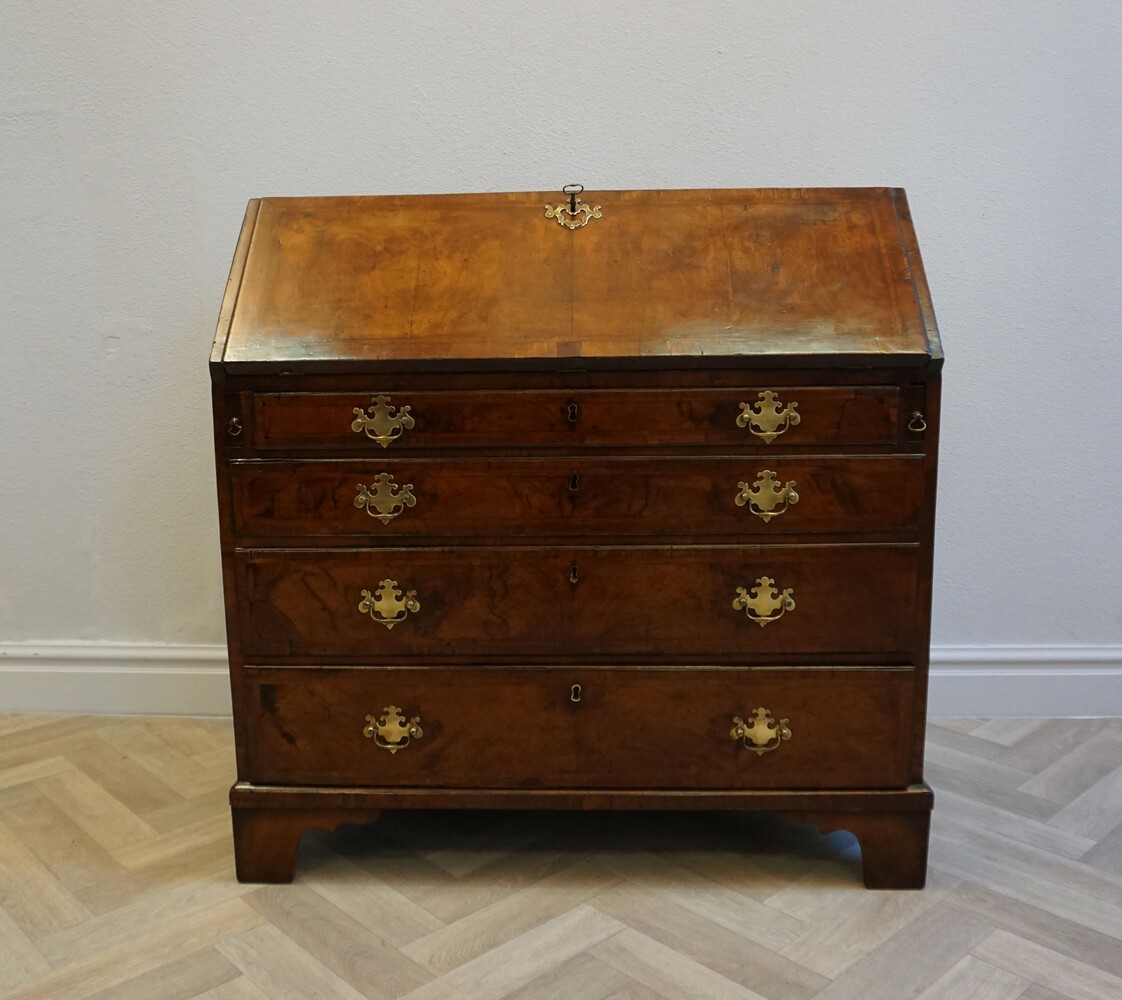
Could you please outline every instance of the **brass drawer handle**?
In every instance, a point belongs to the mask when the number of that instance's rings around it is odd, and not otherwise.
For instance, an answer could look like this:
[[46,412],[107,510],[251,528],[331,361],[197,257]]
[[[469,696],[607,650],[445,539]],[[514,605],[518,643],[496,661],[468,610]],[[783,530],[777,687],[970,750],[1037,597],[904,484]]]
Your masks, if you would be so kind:
[[748,618],[756,622],[762,627],[782,617],[786,612],[795,610],[796,605],[792,596],[794,588],[789,588],[779,591],[774,585],[775,581],[771,577],[764,576],[757,579],[755,585],[749,591],[742,587],[736,587],[737,596],[731,604],[735,610],[744,610]]
[[927,428],[927,424],[922,412],[917,410],[913,412],[906,429],[914,433],[923,433]]
[[409,745],[412,739],[419,739],[424,735],[419,716],[415,716],[406,721],[399,708],[392,705],[384,708],[381,716],[365,715],[367,724],[363,730],[363,735],[374,740],[375,744],[393,754]]
[[769,390],[758,393],[758,402],[753,404],[743,402],[739,403],[741,413],[736,419],[737,426],[743,428],[747,426],[751,433],[761,438],[765,443],[769,443],[789,428],[799,425],[801,417],[797,410],[797,402],[791,402],[781,406],[777,393]]
[[729,735],[732,740],[742,740],[744,746],[759,756],[776,749],[782,741],[790,740],[792,736],[788,718],[780,718],[777,723],[772,717],[769,710],[760,706],[751,714],[749,723],[739,716],[733,716],[733,726]]
[[410,414],[410,406],[393,407],[390,403],[390,395],[379,394],[372,397],[372,405],[367,408],[365,412],[359,407],[353,408],[354,419],[351,425],[352,432],[363,433],[384,448],[403,434],[404,430],[414,428],[414,419]]
[[397,624],[405,620],[410,612],[419,612],[420,604],[416,599],[416,590],[406,591],[403,595],[395,580],[385,579],[380,582],[373,596],[369,590],[363,589],[361,593],[363,599],[358,606],[358,611],[362,614],[367,614],[375,621],[383,625],[390,630]]
[[757,474],[757,478],[750,488],[744,481],[737,484],[739,492],[734,499],[737,506],[748,506],[750,512],[759,517],[766,523],[772,518],[785,512],[789,506],[798,503],[799,496],[795,489],[796,481],[788,481],[780,487],[774,471],[764,470]]
[[416,499],[412,492],[412,484],[406,484],[399,487],[391,474],[378,473],[369,489],[363,484],[357,484],[354,506],[360,509],[365,508],[368,515],[381,521],[384,525],[404,511],[404,507],[415,507]]
[[227,421],[227,432],[229,436],[234,437],[240,436],[243,431],[243,426],[239,417],[233,416]]

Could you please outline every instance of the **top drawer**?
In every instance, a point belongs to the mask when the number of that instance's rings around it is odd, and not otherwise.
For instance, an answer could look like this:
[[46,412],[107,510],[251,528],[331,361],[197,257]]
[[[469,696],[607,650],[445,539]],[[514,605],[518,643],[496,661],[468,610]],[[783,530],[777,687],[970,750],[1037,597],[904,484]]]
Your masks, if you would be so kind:
[[775,447],[892,445],[899,439],[899,388],[895,386],[761,387],[733,389],[654,389],[414,391],[387,390],[368,395],[336,393],[260,393],[253,395],[250,445],[261,450],[332,450],[377,453],[384,447],[399,453],[444,448],[534,448],[718,446],[738,450],[767,450]]

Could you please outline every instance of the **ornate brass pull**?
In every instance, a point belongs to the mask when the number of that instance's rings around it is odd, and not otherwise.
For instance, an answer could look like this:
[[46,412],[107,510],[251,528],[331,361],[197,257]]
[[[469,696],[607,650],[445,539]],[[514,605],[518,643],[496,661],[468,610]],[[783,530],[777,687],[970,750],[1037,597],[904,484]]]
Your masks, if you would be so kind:
[[918,410],[913,412],[907,426],[908,430],[914,433],[923,433],[927,428],[927,424],[921,411]]
[[795,610],[796,605],[792,596],[793,588],[786,588],[780,592],[774,585],[775,581],[771,577],[764,576],[757,579],[754,587],[749,591],[742,587],[736,587],[737,596],[731,604],[735,610],[744,610],[748,618],[756,622],[762,627],[782,617],[786,612]]
[[227,432],[229,436],[234,437],[240,436],[243,431],[243,426],[239,417],[235,416],[229,419],[227,423]]
[[414,428],[414,419],[410,414],[410,406],[395,407],[390,405],[390,396],[382,394],[372,397],[372,405],[364,411],[358,407],[352,408],[355,418],[350,427],[354,433],[363,433],[384,448],[403,434],[404,430]]
[[358,611],[362,614],[368,614],[375,621],[383,625],[390,630],[405,619],[410,612],[419,612],[420,604],[416,599],[416,590],[405,591],[404,596],[393,579],[381,580],[373,596],[369,590],[363,589],[361,593],[363,599],[358,606]]
[[783,717],[777,722],[772,718],[769,710],[760,706],[751,714],[749,723],[739,716],[733,716],[733,726],[729,735],[732,740],[742,740],[745,747],[760,756],[777,748],[782,741],[791,740],[792,732],[789,726],[789,719]]
[[758,393],[758,402],[754,404],[741,402],[739,406],[742,412],[736,419],[737,426],[743,428],[747,426],[751,433],[761,438],[765,443],[769,443],[792,427],[797,426],[802,418],[797,411],[797,401],[781,405],[777,393],[769,390]]
[[393,476],[386,473],[380,473],[374,477],[373,483],[369,489],[362,483],[356,485],[357,494],[354,500],[354,507],[361,509],[365,508],[368,514],[386,524],[401,513],[405,507],[414,507],[417,501],[412,492],[412,484],[406,484],[400,487],[395,484]]
[[779,487],[775,471],[764,470],[757,473],[757,478],[750,488],[744,481],[737,484],[739,491],[735,498],[736,505],[741,506],[747,505],[750,511],[766,523],[772,518],[785,512],[789,506],[798,503],[799,496],[795,489],[796,481],[788,481]]
[[563,226],[571,230],[584,227],[593,218],[602,218],[601,205],[591,206],[579,200],[578,196],[584,189],[582,184],[566,184],[562,191],[569,197],[569,205],[561,204],[555,207],[549,205],[545,205],[545,217],[554,218]]
[[394,754],[399,750],[408,746],[412,739],[419,739],[424,735],[419,716],[415,716],[406,721],[399,708],[392,705],[384,708],[381,716],[365,715],[367,724],[363,730],[363,735],[368,738],[372,738],[376,744]]

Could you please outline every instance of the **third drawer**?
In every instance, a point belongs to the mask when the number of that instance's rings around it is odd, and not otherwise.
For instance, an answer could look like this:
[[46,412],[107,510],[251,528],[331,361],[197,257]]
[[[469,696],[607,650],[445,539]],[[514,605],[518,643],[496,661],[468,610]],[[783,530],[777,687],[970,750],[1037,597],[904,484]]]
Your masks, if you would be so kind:
[[237,555],[242,650],[249,657],[360,658],[386,664],[414,661],[472,662],[531,657],[575,659],[605,656],[649,662],[758,663],[783,655],[909,654],[915,644],[919,559],[915,544],[766,546],[402,548],[369,550],[240,550]]

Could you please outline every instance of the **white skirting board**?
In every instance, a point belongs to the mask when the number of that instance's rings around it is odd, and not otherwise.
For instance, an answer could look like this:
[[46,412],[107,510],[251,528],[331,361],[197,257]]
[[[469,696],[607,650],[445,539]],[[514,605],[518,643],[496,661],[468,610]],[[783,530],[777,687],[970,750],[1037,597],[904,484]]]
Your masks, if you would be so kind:
[[[231,709],[224,645],[168,645],[137,643],[56,642],[52,643],[0,643],[0,710],[69,713],[229,716]],[[1122,646],[952,646],[933,648],[929,704],[930,717],[1122,717]]]

